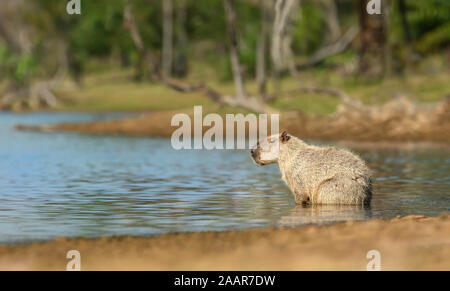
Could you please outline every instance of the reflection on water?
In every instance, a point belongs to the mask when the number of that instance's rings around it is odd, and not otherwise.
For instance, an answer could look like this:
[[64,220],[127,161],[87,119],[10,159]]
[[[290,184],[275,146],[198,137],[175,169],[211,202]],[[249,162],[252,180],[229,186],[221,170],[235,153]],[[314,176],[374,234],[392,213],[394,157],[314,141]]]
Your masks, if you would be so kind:
[[340,205],[295,205],[289,212],[288,214],[281,217],[279,223],[282,226],[295,226],[305,224],[327,224],[341,221],[356,220],[363,220],[371,218],[371,208],[368,206]]
[[277,165],[261,167],[254,165],[246,151],[221,150],[217,151],[195,150],[174,151],[168,139],[128,137],[69,133],[38,133],[13,131],[12,126],[18,123],[37,124],[66,121],[80,121],[117,117],[85,114],[20,114],[0,113],[0,242],[6,242],[51,239],[58,236],[86,236],[117,235],[121,234],[144,235],[178,231],[196,231],[237,229],[275,225],[297,225],[313,223],[329,223],[348,220],[362,220],[374,217],[391,218],[400,215],[416,214],[435,215],[450,209],[450,157],[448,149],[437,148],[387,149],[371,149],[357,150],[368,162],[376,177],[374,198],[370,209],[350,207],[308,207],[296,206],[292,195],[281,180]]

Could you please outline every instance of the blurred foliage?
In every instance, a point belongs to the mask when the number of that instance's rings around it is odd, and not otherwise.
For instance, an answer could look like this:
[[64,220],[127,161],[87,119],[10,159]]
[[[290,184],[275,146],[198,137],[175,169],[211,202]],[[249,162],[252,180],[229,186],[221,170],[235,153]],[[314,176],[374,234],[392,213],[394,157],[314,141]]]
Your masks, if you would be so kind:
[[[450,44],[450,1],[446,0],[429,0],[425,1],[405,0],[406,8],[406,18],[410,31],[412,44],[417,51],[423,54],[433,53],[439,50],[448,48]],[[398,1],[395,1],[393,7],[391,31],[392,31],[394,42],[399,43],[403,43],[404,33],[400,20]]]
[[315,52],[323,43],[326,31],[325,18],[326,17],[320,7],[316,5],[313,1],[305,1],[302,6],[302,8],[298,16],[299,19],[294,31],[293,40],[293,49],[296,53],[309,55]]
[[[135,65],[139,62],[138,53],[128,33],[123,26],[123,16],[124,0],[108,0],[82,1],[82,15],[68,15],[65,10],[66,1],[39,0],[26,3],[24,9],[16,11],[23,18],[23,25],[29,25],[33,31],[33,48],[31,53],[25,54],[16,51],[0,38],[0,50],[1,54],[0,67],[1,73],[18,82],[25,82],[33,76],[51,75],[56,69],[54,48],[57,41],[61,41],[65,46],[69,71],[75,79],[79,79],[86,70],[86,65],[96,60],[108,58],[114,59],[123,66]],[[223,1],[215,0],[185,0],[186,23],[180,24],[185,29],[189,46],[187,50],[189,58],[199,58],[203,61],[208,60],[216,73],[223,79],[231,79],[231,72],[227,52],[227,37]],[[450,42],[450,0],[429,0],[425,1],[405,0],[407,10],[406,17],[411,37],[411,44],[415,50],[423,56],[448,49]],[[292,44],[296,57],[306,58],[328,43],[327,16],[320,1],[303,0],[294,24]],[[261,22],[259,1],[249,0],[236,0],[236,7],[240,57],[246,79],[254,77],[256,61],[256,50]],[[153,50],[158,58],[162,44],[162,0],[130,0],[140,33],[146,45]],[[402,51],[405,46],[404,31],[401,23],[397,1],[390,1],[391,5],[389,37],[394,49],[399,51],[393,55],[398,58],[397,63],[403,66]],[[357,24],[356,0],[335,0],[342,32],[352,25]],[[356,55],[349,53],[354,50],[351,46],[346,55]],[[174,0],[176,15],[177,4],[179,0]],[[268,52],[267,60],[271,60]]]
[[30,82],[30,80],[37,69],[37,63],[35,59],[32,54],[18,54],[11,50],[6,46],[0,43],[0,74],[4,77],[13,81],[15,85],[24,85]]
[[411,24],[413,37],[415,39],[415,43],[417,47],[421,52],[425,53],[450,45],[450,1],[446,0],[439,0],[417,1],[410,0],[407,1],[408,9],[408,20]]

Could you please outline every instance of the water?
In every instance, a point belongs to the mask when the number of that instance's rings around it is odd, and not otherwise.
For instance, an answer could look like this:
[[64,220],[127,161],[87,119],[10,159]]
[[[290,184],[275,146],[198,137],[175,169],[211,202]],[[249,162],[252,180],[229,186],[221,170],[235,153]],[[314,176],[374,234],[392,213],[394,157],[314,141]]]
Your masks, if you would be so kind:
[[0,243],[9,243],[52,239],[59,236],[82,237],[95,237],[107,235],[149,235],[168,232],[222,230],[281,225],[290,226],[313,223],[331,223],[350,219],[361,220],[372,218],[391,218],[396,216],[414,214],[433,215],[450,211],[450,159],[449,150],[445,148],[379,149],[357,150],[375,172],[375,194],[370,208],[325,206],[309,207],[296,206],[291,193],[281,180],[278,165],[259,167],[253,164],[247,151],[226,150],[214,151],[198,150],[176,151],[171,148],[169,139],[80,134],[74,133],[40,133],[15,131],[12,127],[16,123],[33,124],[82,121],[118,117],[114,115],[51,113],[18,114],[0,113]]

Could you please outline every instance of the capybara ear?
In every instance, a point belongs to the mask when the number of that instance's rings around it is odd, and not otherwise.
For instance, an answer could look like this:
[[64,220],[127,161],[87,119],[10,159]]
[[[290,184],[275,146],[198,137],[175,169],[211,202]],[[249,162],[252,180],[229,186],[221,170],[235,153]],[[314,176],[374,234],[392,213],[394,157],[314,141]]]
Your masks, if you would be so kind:
[[280,140],[282,143],[286,143],[291,138],[288,134],[287,131],[283,131],[281,135],[280,136]]

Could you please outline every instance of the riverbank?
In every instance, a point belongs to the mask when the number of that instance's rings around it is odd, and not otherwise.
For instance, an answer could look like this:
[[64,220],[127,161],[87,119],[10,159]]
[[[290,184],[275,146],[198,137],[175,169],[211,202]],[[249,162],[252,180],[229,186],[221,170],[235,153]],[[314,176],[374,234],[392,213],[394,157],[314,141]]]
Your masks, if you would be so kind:
[[[330,140],[362,141],[377,142],[381,141],[396,142],[427,142],[450,143],[450,105],[448,73],[443,73],[438,75],[414,74],[404,78],[399,77],[370,82],[342,76],[336,73],[323,74],[319,69],[302,73],[303,85],[321,88],[333,88],[341,90],[351,97],[361,102],[364,108],[358,108],[344,104],[336,96],[319,91],[303,92],[298,90],[297,82],[289,78],[281,79],[282,93],[269,105],[280,112],[280,128],[302,138]],[[16,127],[23,130],[54,131],[68,131],[88,133],[170,137],[176,128],[170,125],[172,117],[178,113],[186,113],[192,116],[193,106],[203,106],[203,114],[216,113],[222,116],[229,113],[250,113],[245,110],[228,106],[221,106],[199,93],[181,93],[159,84],[134,81],[132,70],[109,70],[104,72],[94,72],[84,77],[82,86],[75,86],[68,81],[57,93],[61,102],[51,110],[67,112],[141,112],[139,117],[116,120],[76,124],[70,123],[53,125],[31,126],[22,123]],[[233,95],[234,87],[233,82],[222,82],[212,75],[187,80],[196,83],[208,80],[208,84],[224,94]],[[247,88],[250,95],[257,93],[257,83],[248,81]],[[269,92],[273,91],[273,84],[269,82]]]
[[[358,110],[349,106],[340,105],[340,110],[334,114],[325,116],[305,114],[301,112],[292,111],[280,112],[280,129],[289,131],[292,135],[304,138],[323,140],[359,141],[366,142],[421,142],[450,143],[450,97],[432,105],[425,106],[416,104],[406,97],[401,97],[391,100],[382,106],[366,108]],[[102,134],[114,134],[169,137],[178,127],[171,126],[171,118],[178,113],[186,113],[194,120],[192,107],[185,110],[162,110],[141,114],[140,116],[118,120],[99,121],[84,123],[66,123],[47,125],[30,126],[25,124],[20,124],[15,127],[19,130],[46,131],[63,131]],[[224,116],[225,112],[220,107],[203,110],[203,116],[209,113],[218,113]],[[203,126],[203,133],[207,131],[210,127]],[[224,136],[226,136],[226,129],[224,125]],[[195,124],[191,123],[192,129]]]
[[[135,80],[133,70],[109,69],[100,71],[94,68],[90,68],[90,73],[85,76],[80,86],[75,86],[69,81],[55,93],[60,96],[61,102],[52,110],[68,112],[142,112],[172,110],[180,110],[198,105],[217,111],[215,102],[202,94],[195,92],[179,92],[161,84]],[[412,102],[422,104],[432,104],[440,101],[450,93],[450,72],[443,71],[438,74],[412,73],[405,76],[392,77],[374,81],[356,77],[346,76],[334,71],[325,71],[321,69],[312,69],[301,73],[302,84],[311,87],[338,89],[350,96],[368,105],[382,105],[398,96],[407,96]],[[299,111],[311,115],[329,115],[335,113],[341,100],[335,96],[318,91],[298,91],[298,81],[291,78],[282,78],[280,81],[281,91],[278,96],[270,105],[281,111],[290,110]],[[194,84],[205,83],[223,94],[232,96],[235,91],[233,80],[224,81],[213,72],[206,71],[203,65],[199,68],[192,67],[193,74],[185,80]],[[252,80],[246,80],[246,88],[249,95],[256,96],[258,91],[258,84]],[[276,91],[274,82],[268,82],[267,89],[269,93]],[[224,106],[221,111],[234,111],[237,109]]]
[[214,232],[175,233],[149,237],[134,237],[126,236],[91,239],[82,238],[72,239],[61,238],[48,242],[38,242],[26,245],[0,246],[0,270],[65,270],[67,262],[66,253],[73,248],[81,253],[81,270],[366,270],[366,266],[369,261],[365,256],[369,250],[378,250],[381,255],[381,270],[450,270],[450,218],[446,213],[437,217],[410,216],[388,220],[372,220],[360,222],[349,222],[323,226],[307,226],[292,228],[265,228],[236,231]]

